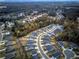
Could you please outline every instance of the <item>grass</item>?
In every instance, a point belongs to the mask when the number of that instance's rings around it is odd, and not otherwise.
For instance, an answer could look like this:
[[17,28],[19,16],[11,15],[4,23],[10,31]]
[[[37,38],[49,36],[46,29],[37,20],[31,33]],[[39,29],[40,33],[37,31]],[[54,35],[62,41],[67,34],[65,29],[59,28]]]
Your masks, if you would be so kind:
[[5,45],[0,45],[0,50],[5,48]]
[[4,52],[0,52],[0,58],[5,57],[5,52],[3,51]]

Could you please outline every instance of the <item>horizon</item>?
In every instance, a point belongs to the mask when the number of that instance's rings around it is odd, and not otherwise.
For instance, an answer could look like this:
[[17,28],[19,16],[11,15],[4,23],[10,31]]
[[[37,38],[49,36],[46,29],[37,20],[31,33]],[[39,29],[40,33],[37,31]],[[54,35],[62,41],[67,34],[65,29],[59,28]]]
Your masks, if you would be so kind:
[[79,0],[0,0],[0,2],[79,2]]

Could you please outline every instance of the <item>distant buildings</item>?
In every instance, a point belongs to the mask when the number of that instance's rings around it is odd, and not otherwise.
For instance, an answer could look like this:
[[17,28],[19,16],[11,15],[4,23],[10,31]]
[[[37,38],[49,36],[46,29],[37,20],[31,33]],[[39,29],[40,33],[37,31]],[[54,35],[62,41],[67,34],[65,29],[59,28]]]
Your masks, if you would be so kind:
[[30,14],[32,15],[34,15],[38,14],[38,11],[32,11],[34,12]]
[[13,26],[15,25],[13,24],[15,23],[6,21],[6,26],[10,28]]
[[58,20],[64,20],[64,16],[62,15],[57,15],[56,18]]
[[0,22],[0,41],[4,40],[3,39],[3,33],[2,33],[5,26],[4,23]]
[[5,36],[3,35],[9,35],[10,33],[10,31],[6,29],[9,28],[13,28],[11,27],[15,24],[11,22],[5,22],[7,23],[0,22],[0,41],[4,41],[3,37]]
[[[42,13],[44,14],[33,15],[29,15],[25,17],[27,18],[23,19],[24,24],[26,22],[24,21],[30,22],[36,20],[41,17],[49,14],[45,13]],[[35,12],[36,12],[36,11],[35,10]]]
[[4,41],[0,41],[0,59],[5,59],[5,49],[6,51],[5,42]]
[[2,22],[0,22],[0,28],[2,31],[5,27],[5,24]]
[[0,9],[7,8],[7,6],[0,6]]
[[58,9],[56,13],[56,16],[57,20],[63,20],[65,18],[63,14],[62,16],[63,11]]

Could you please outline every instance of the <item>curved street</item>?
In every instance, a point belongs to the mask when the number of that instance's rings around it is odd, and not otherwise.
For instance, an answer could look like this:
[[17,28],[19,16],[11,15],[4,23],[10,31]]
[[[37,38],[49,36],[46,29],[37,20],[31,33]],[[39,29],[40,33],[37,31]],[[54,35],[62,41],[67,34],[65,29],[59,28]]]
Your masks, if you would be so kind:
[[[64,52],[65,50],[69,51],[70,50],[64,47],[65,46],[63,41],[60,39],[62,41],[57,41],[59,39],[55,39],[57,42],[52,42],[52,45],[51,42],[50,37],[53,36],[58,37],[59,34],[57,33],[61,33],[63,30],[61,25],[57,25],[51,24],[53,25],[50,25],[46,27],[40,29],[32,32],[27,36],[27,43],[25,47],[25,49],[28,53],[29,50],[32,54],[33,59],[56,59],[60,58],[61,59],[61,58],[68,59],[66,58],[72,59],[70,58],[74,57],[74,55],[70,56],[72,55],[69,56],[69,54],[73,53],[72,49],[71,52],[72,53],[68,53]],[[41,58],[38,58],[38,54],[40,57]]]
[[[37,54],[39,50],[39,52],[42,57],[42,59],[50,59],[50,58],[45,52],[43,48],[42,49],[41,39],[44,35],[48,35],[48,33],[55,33],[54,32],[54,30],[59,29],[61,31],[62,31],[61,28],[61,26],[57,25],[53,26],[53,24],[46,27],[39,30],[35,31],[35,33],[40,33],[36,36],[34,36],[36,39],[35,38],[37,49],[38,51],[37,50]],[[29,35],[30,37],[34,35],[29,34],[31,35]],[[29,40],[31,39],[30,38],[27,39]],[[33,40],[35,39],[32,39],[30,40]],[[32,33],[34,33],[33,31]],[[50,35],[51,35],[52,34],[50,34]],[[55,35],[56,34],[54,34],[54,35]],[[27,48],[28,48],[28,47],[27,46]],[[31,48],[30,47],[30,49],[31,49]]]

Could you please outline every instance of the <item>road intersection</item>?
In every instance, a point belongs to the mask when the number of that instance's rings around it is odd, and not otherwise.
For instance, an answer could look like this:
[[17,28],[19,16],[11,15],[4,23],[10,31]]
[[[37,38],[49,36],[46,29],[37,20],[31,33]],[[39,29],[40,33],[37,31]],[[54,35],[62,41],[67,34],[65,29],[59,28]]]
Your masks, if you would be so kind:
[[[63,46],[62,44],[61,47],[63,51],[61,51],[59,50],[60,47],[57,48],[59,49],[56,48],[57,47],[52,44],[51,43],[50,39],[49,39],[43,36],[46,36],[51,37],[53,35],[54,36],[58,36],[58,32],[62,32],[63,30],[62,31],[62,26],[60,25],[52,25],[54,24],[50,25],[48,26],[35,31],[34,31],[28,35],[28,41],[26,42],[29,42],[25,45],[28,45],[26,47],[26,51],[30,50],[32,54],[32,57],[35,57],[32,59],[56,59],[60,58],[61,59],[61,56],[64,55],[63,58],[66,59],[67,59],[68,55],[69,54],[65,53],[70,50],[67,49],[67,50],[64,48],[63,44],[64,45],[61,40],[61,44],[62,42]],[[56,51],[52,52],[52,56],[51,57],[47,54],[51,51],[54,50]],[[70,55],[72,52],[72,57],[71,55],[69,59],[72,59],[70,58],[75,56],[74,55],[72,51],[71,51]],[[40,58],[36,58],[38,55],[38,53],[41,57]],[[66,52],[64,52],[65,50],[66,50]],[[45,51],[44,49],[45,46]],[[58,44],[59,43],[60,43],[59,41]],[[53,41],[53,43],[54,43],[54,42]],[[66,56],[66,54],[67,54],[67,55]],[[59,45],[60,45],[60,44],[59,44]]]

